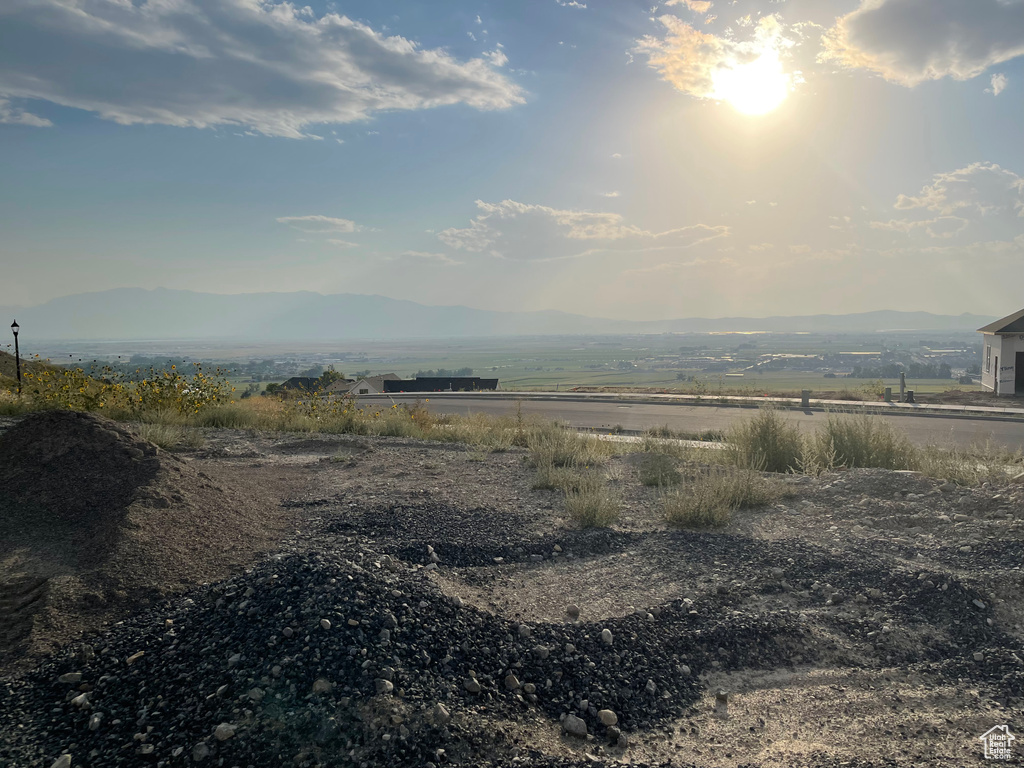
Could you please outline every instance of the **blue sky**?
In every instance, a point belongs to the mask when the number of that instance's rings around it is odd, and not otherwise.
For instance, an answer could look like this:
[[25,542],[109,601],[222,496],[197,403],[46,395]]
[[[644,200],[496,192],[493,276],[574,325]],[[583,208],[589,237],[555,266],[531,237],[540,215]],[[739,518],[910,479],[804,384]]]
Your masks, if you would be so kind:
[[463,2],[332,2],[304,6],[242,0],[9,0],[0,7],[0,306],[30,306],[62,295],[125,286],[183,288],[221,293],[305,290],[380,294],[427,303],[509,310],[553,309],[630,319],[868,311],[882,308],[1004,315],[1024,304],[1019,281],[1024,265],[1024,2],[1020,0],[738,0]]

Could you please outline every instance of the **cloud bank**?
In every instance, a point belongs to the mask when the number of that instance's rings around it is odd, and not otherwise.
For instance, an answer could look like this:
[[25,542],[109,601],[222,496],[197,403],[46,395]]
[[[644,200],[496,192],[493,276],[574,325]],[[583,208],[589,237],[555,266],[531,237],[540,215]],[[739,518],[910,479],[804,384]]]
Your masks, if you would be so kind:
[[475,202],[479,212],[466,228],[451,228],[438,233],[438,238],[451,248],[513,260],[538,261],[575,257],[610,251],[633,251],[664,248],[684,248],[729,234],[728,227],[695,225],[657,233],[650,232],[625,222],[622,216],[612,213],[566,210],[508,200],[499,203]]
[[873,71],[894,82],[907,86],[947,77],[964,80],[977,76],[993,65],[1024,55],[1024,2],[1020,0],[862,0],[861,7],[841,18],[825,37],[825,57],[847,67]]
[[102,118],[124,124],[161,124],[204,128],[223,125],[244,126],[268,135],[301,138],[313,124],[353,122],[383,110],[415,110],[460,103],[482,110],[503,109],[523,101],[523,91],[491,65],[504,63],[500,50],[484,58],[458,61],[442,49],[420,49],[415,42],[399,36],[386,36],[364,24],[332,12],[317,18],[310,9],[283,2],[252,0],[6,0],[0,6],[0,96],[43,100],[98,113]]

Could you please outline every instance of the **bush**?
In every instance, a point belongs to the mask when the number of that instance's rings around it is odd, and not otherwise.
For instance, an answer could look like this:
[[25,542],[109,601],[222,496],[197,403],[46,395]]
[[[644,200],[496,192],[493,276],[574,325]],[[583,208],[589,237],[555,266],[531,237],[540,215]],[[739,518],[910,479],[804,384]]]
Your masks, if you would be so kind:
[[752,470],[734,470],[718,467],[710,467],[699,471],[685,482],[682,487],[664,494],[661,500],[663,513],[669,524],[686,527],[719,527],[728,523],[734,510],[762,506],[776,501],[783,496],[781,484],[777,481],[769,480]]
[[603,478],[593,473],[573,473],[572,484],[565,491],[565,503],[567,512],[570,518],[582,527],[607,527],[618,519],[620,508],[619,500],[609,491]]
[[764,408],[753,418],[735,425],[726,433],[727,458],[737,466],[762,471],[783,473],[796,471],[801,465],[803,444],[798,427],[788,421],[772,408]]
[[201,433],[194,429],[171,424],[162,424],[142,423],[135,426],[136,433],[142,438],[166,450],[171,451],[201,447],[204,441]]
[[830,415],[823,426],[805,441],[803,464],[807,469],[816,468],[827,470],[842,466],[853,468],[875,467],[896,470],[914,469],[917,465],[917,453],[907,437],[883,419],[866,415],[844,416]]
[[677,485],[681,480],[681,476],[677,468],[676,461],[670,456],[663,453],[648,453],[642,457],[639,468],[639,477],[642,485],[659,487]]
[[530,454],[530,463],[536,467],[548,465],[556,467],[586,467],[602,464],[612,453],[615,447],[594,437],[581,434],[551,422],[550,423],[532,424],[526,429],[526,441]]

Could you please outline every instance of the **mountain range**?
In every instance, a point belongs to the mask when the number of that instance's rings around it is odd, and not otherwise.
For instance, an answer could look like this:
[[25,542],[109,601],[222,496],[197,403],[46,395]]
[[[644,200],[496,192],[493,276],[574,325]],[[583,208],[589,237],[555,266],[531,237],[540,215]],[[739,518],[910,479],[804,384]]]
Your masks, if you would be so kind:
[[322,295],[314,292],[219,294],[167,289],[122,288],[57,298],[40,305],[19,309],[0,308],[0,317],[17,318],[26,339],[71,340],[247,339],[284,341],[295,340],[390,339],[554,335],[769,331],[773,332],[862,333],[897,330],[971,332],[997,318],[973,314],[939,315],[923,312],[881,311],[841,315],[782,316],[762,318],[689,318],[659,321],[621,321],[553,311],[503,312],[456,306],[431,306],[374,295],[348,294]]

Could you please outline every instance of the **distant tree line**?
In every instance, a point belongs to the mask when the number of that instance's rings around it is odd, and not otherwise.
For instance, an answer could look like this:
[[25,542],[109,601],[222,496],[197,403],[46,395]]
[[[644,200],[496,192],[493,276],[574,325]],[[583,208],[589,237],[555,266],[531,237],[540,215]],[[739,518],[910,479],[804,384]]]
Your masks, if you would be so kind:
[[441,368],[434,370],[420,370],[415,374],[415,378],[450,378],[469,377],[473,375],[473,369],[468,367],[452,370]]
[[898,378],[901,372],[906,374],[907,378],[918,379],[949,379],[952,375],[951,367],[947,363],[927,364],[913,362],[906,365],[895,363],[884,364],[876,367],[854,366],[851,374],[851,378],[872,379],[891,379]]

